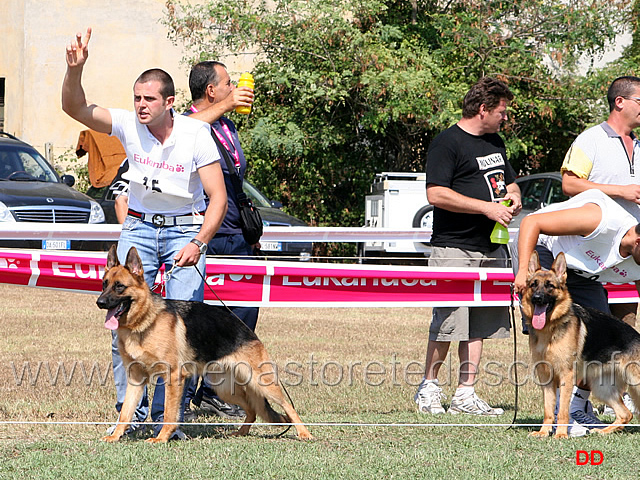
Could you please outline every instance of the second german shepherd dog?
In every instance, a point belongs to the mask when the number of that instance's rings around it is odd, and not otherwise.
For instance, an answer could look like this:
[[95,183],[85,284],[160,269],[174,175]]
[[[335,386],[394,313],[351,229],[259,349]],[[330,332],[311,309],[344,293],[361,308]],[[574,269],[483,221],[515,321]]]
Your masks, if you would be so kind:
[[537,375],[543,389],[544,405],[544,419],[542,428],[537,432],[533,432],[532,436],[547,437],[553,429],[557,387],[560,391],[555,438],[567,438],[567,425],[569,421],[569,407],[573,384],[583,379],[591,389],[596,397],[612,407],[616,416],[614,423],[597,432],[605,434],[620,430],[631,420],[632,414],[623,403],[621,394],[627,390],[636,405],[640,405],[640,335],[633,327],[610,315],[573,303],[566,286],[566,260],[562,251],[555,259],[550,271],[541,270],[538,254],[534,252],[528,266],[528,275],[526,291],[521,299],[522,311],[529,328],[529,344]]
[[[186,378],[196,373],[207,377],[222,400],[242,407],[246,413],[245,422],[235,434],[246,435],[258,415],[271,423],[294,423],[299,437],[306,440],[312,437],[291,404],[287,402],[278,383],[276,368],[258,337],[226,308],[193,301],[166,300],[151,292],[144,279],[142,262],[134,246],[129,250],[125,265],[120,265],[114,245],[108,252],[102,292],[97,301],[98,308],[108,310],[105,326],[111,329],[117,328],[119,351],[127,372],[128,384],[119,420],[113,434],[102,438],[108,442],[118,441],[128,426],[143,392],[144,386],[151,378],[161,376],[165,379],[165,421],[173,424],[165,423],[156,438],[149,438],[149,442],[167,442],[176,430]],[[269,402],[277,403],[285,411],[283,415],[274,411]]]

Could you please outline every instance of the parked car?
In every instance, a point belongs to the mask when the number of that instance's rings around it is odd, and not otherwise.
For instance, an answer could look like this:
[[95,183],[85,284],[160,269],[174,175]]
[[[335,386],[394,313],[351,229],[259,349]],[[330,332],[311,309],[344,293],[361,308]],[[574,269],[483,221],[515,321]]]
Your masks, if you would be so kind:
[[[291,226],[308,226],[303,220],[288,214],[281,210],[282,205],[281,202],[269,200],[264,194],[248,181],[244,179],[243,186],[243,190],[260,212],[264,226],[282,227]],[[312,242],[293,242],[271,241],[261,241],[261,250],[268,255],[298,256],[301,261],[306,261],[310,260],[313,245]]]
[[530,213],[550,204],[564,201],[569,199],[569,196],[565,195],[562,190],[562,174],[559,172],[544,172],[520,177],[515,180],[520,188],[523,208],[520,214],[509,224],[509,228],[517,228],[524,217]]
[[[70,175],[59,176],[53,168],[37,150],[28,144],[5,132],[0,132],[0,222],[93,223],[105,223],[105,217],[102,207],[96,201],[72,188],[76,179]],[[84,249],[98,248],[100,242],[57,240],[0,240],[0,246],[7,248]]]
[[[308,226],[305,222],[293,216],[289,215],[280,209],[283,205],[279,202],[270,200],[252,184],[244,179],[243,189],[254,204],[259,209],[264,225],[277,227],[286,226]],[[286,256],[292,256],[302,261],[309,261],[312,250],[312,242],[261,241],[261,250],[265,255]],[[110,186],[99,189],[92,187],[86,193],[96,199],[104,210],[107,223],[117,223],[114,207],[115,199],[120,189],[116,183],[120,181],[117,176]]]

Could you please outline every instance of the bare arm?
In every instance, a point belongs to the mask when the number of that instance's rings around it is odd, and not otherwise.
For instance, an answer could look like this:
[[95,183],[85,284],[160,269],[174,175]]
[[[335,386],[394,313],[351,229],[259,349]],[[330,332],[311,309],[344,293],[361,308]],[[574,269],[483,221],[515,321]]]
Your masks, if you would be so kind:
[[[210,241],[218,230],[227,212],[227,194],[224,182],[223,174],[219,161],[197,169],[205,191],[209,198],[209,204],[205,213],[204,221],[199,232],[195,238],[206,244]],[[200,257],[198,248],[195,244],[189,243],[176,255],[175,259],[178,266],[186,266],[195,265]]]
[[625,185],[606,184],[596,183],[586,179],[579,177],[572,172],[566,171],[562,177],[562,187],[565,194],[570,196],[574,196],[588,189],[597,189],[613,198],[620,198],[640,204],[640,185],[633,184]]
[[575,235],[586,236],[592,233],[598,226],[602,218],[601,208],[597,204],[589,203],[581,207],[543,213],[531,214],[524,218],[520,224],[518,244],[518,258],[519,268],[514,281],[516,291],[520,293],[525,289],[529,260],[535,248],[540,234],[555,236],[562,236]]
[[124,223],[128,212],[128,196],[124,195],[120,195],[115,199],[114,208],[117,220],[120,224]]
[[70,116],[91,129],[104,133],[111,134],[112,123],[110,111],[94,104],[88,104],[81,81],[82,72],[88,56],[88,45],[91,35],[92,28],[88,28],[84,38],[79,32],[76,37],[66,49],[66,56],[67,68],[62,87],[62,109]]
[[498,202],[493,202],[481,200],[469,197],[456,192],[450,188],[431,184],[427,185],[427,197],[430,204],[449,211],[460,213],[480,214],[500,223],[506,227],[511,221],[513,216],[519,212],[522,207],[519,187],[514,183],[507,186],[507,193],[504,199],[512,199],[512,205],[507,207]]
[[247,87],[237,87],[223,100],[214,104],[207,108],[191,114],[190,116],[207,123],[212,124],[218,120],[224,114],[233,110],[239,106],[250,106],[253,104],[254,96],[253,90]]

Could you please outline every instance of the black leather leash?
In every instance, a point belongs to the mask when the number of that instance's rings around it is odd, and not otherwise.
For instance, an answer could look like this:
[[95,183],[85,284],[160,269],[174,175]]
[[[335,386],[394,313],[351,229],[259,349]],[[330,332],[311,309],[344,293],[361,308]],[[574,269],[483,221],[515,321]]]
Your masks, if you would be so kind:
[[[205,277],[195,264],[194,267],[202,279],[204,283],[208,288],[215,296],[218,301],[236,318],[241,322],[244,323],[224,302],[206,281]],[[281,387],[287,396],[293,408],[295,409],[294,403],[289,393],[278,376],[278,381]],[[278,439],[289,431],[292,425],[290,423],[283,431],[278,434],[273,437]]]

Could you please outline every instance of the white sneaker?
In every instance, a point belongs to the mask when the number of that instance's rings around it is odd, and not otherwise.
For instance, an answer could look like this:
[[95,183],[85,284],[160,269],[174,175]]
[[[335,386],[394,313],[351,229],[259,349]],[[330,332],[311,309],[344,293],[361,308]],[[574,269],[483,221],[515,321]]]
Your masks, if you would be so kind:
[[573,437],[580,436],[584,436],[576,433],[581,430],[578,425],[588,430],[588,431],[595,430],[600,430],[604,428],[603,423],[595,414],[592,409],[591,413],[588,409],[584,412],[580,411],[570,412],[570,419],[571,423],[570,430],[573,426],[577,432],[573,435],[569,431],[569,435]]
[[572,438],[576,438],[585,436],[589,434],[590,430],[584,426],[580,424],[575,420],[572,420],[568,428],[568,435]]
[[[568,427],[568,436],[572,438],[582,437],[589,434],[590,430],[576,421],[572,419],[571,423]],[[556,429],[556,425],[554,425],[552,431],[555,435]]]
[[608,405],[605,405],[603,409],[602,415],[605,416],[615,416],[615,412],[614,412],[613,408]]
[[495,408],[491,407],[474,392],[470,395],[461,398],[457,396],[453,396],[448,412],[452,414],[464,413],[468,414],[488,416],[498,416],[503,414],[504,410],[501,408]]
[[634,403],[633,400],[629,394],[629,393],[625,392],[622,397],[624,405],[627,407],[632,414],[637,414],[638,412]]
[[[570,423],[568,427],[568,436],[572,438],[582,437],[588,435],[591,430],[584,425],[580,423],[570,414]],[[594,419],[599,422],[599,420],[596,415],[597,411],[593,407],[592,401],[587,400],[585,407],[585,411],[587,416],[593,420]],[[557,423],[558,403],[556,406],[554,413],[554,423]],[[555,435],[556,425],[554,425],[552,430]]]
[[[623,403],[629,410],[633,414],[638,413],[636,409],[635,405],[630,395],[626,391],[622,396]],[[615,416],[615,412],[614,412],[613,408],[608,405],[605,405],[602,415],[609,416]]]
[[443,393],[441,388],[435,382],[428,382],[420,386],[414,397],[415,402],[418,404],[418,408],[421,413],[427,413],[436,415],[446,413],[441,403],[441,399],[446,399],[446,397]]

